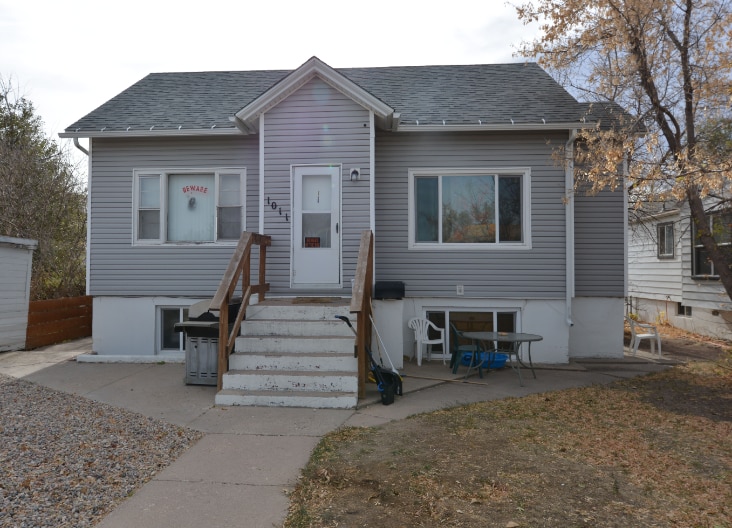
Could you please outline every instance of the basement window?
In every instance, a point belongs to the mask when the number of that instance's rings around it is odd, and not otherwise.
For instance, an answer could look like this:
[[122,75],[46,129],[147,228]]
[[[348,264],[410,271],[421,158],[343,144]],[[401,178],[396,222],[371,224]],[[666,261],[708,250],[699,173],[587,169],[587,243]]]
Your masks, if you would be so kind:
[[186,344],[185,339],[185,334],[182,332],[176,332],[174,328],[174,324],[187,320],[188,316],[188,307],[158,307],[158,352],[184,352]]

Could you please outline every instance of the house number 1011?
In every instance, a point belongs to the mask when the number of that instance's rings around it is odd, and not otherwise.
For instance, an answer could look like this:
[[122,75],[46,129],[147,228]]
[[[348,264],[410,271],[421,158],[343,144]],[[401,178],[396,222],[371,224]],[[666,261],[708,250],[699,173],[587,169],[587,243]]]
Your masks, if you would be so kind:
[[[277,202],[275,201],[271,201],[269,197],[267,197],[267,202],[270,206],[272,210],[278,210]],[[289,217],[288,213],[285,213],[285,217],[286,221],[289,221]],[[279,207],[279,215],[282,215],[282,209],[283,208]]]

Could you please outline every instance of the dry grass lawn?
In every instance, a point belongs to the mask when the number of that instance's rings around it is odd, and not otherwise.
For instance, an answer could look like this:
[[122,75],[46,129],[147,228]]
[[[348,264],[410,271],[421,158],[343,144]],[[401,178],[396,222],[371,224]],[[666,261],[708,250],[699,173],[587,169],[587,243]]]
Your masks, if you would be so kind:
[[728,350],[718,362],[693,362],[658,374],[602,385],[477,404],[420,415],[375,428],[349,428],[329,434],[321,441],[291,498],[290,513],[284,527],[403,527],[426,526],[475,527],[732,527],[732,355]]

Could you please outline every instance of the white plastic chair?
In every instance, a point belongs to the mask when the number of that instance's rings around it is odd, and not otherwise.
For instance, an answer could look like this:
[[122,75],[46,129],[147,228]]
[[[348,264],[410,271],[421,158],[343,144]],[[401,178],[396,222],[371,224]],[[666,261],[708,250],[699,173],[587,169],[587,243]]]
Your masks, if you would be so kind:
[[658,350],[658,357],[661,358],[661,342],[660,335],[656,326],[651,324],[638,322],[631,318],[626,316],[625,320],[629,323],[631,332],[631,341],[630,345],[633,351],[633,356],[636,356],[640,343],[642,339],[650,339],[651,354],[655,353],[655,347],[657,344]]
[[[443,356],[443,364],[445,364],[445,359],[446,353],[445,344],[444,329],[438,327],[429,320],[422,318],[413,318],[408,323],[408,327],[415,332],[415,338],[417,345],[417,364],[421,367],[422,357],[422,344],[427,345],[427,359],[431,359],[431,347],[435,344],[442,344]],[[438,333],[440,338],[432,339],[428,338],[430,329]]]

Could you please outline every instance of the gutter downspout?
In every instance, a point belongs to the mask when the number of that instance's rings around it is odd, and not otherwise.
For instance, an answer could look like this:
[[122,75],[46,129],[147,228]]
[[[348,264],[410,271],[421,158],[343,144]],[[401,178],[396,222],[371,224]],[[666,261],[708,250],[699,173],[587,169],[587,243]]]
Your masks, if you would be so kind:
[[574,220],[574,144],[577,134],[577,129],[572,129],[568,140],[565,146],[566,163],[565,174],[565,238],[566,242],[565,269],[565,283],[566,323],[570,328],[574,325],[572,317],[572,301],[575,291],[575,254],[574,245],[575,241]]
[[79,142],[77,137],[74,137],[73,140],[74,145],[87,156],[89,156],[89,154],[88,150],[83,147]]
[[[92,211],[91,206],[91,189],[92,185],[91,172],[91,158],[88,150],[81,145],[77,137],[73,137],[73,142],[75,147],[85,154],[88,160],[87,165],[87,198],[86,211],[87,217],[86,224],[87,228],[86,239],[86,287],[85,292],[87,296],[90,295],[90,274],[91,270],[90,261],[91,231],[91,215]],[[89,147],[91,150],[91,138],[89,141]]]

